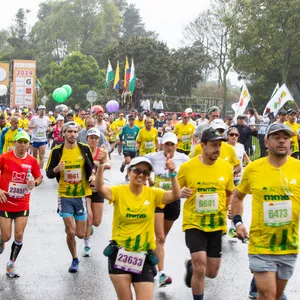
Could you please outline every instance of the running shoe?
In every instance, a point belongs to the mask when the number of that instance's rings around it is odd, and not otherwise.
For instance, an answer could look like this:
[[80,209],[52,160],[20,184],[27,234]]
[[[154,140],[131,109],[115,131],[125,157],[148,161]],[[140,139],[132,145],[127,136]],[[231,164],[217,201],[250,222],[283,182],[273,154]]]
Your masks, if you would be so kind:
[[228,234],[230,238],[236,238],[237,237],[236,234],[236,229],[232,227],[232,228],[229,229]]
[[281,300],[287,300],[287,298],[285,294],[283,293],[281,297]]
[[125,167],[125,163],[122,163],[121,168],[120,166],[120,170],[123,174]]
[[257,299],[258,295],[258,293],[254,278],[253,276],[250,286],[249,297],[251,299]]
[[14,264],[11,263],[7,263],[6,275],[11,278],[17,278],[21,276],[16,272],[16,268],[15,268]]
[[71,265],[68,270],[70,273],[74,273],[78,272],[79,268],[79,261],[76,257],[76,259],[73,259]]
[[169,276],[163,273],[163,274],[160,275],[159,280],[159,287],[164,287],[172,283],[172,278]]
[[2,254],[4,250],[5,246],[5,242],[0,238],[0,254]]
[[189,259],[185,261],[185,264],[186,272],[184,276],[184,281],[187,287],[191,288],[191,284],[192,274],[193,273],[192,270],[192,264],[190,259]]
[[91,247],[87,246],[85,246],[83,250],[82,256],[85,257],[91,257],[91,253],[92,251]]

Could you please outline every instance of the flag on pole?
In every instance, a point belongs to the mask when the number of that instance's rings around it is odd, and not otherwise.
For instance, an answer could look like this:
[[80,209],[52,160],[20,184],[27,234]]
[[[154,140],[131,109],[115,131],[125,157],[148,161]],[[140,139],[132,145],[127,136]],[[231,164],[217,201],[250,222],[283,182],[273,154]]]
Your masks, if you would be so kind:
[[293,97],[287,87],[285,83],[284,83],[271,98],[269,102],[268,102],[264,111],[264,114],[269,113],[273,113],[275,118],[279,110],[284,106],[287,101],[295,101]]
[[129,89],[130,92],[133,93],[135,89],[135,82],[136,78],[135,71],[134,63],[133,59],[132,59],[130,71]]
[[108,65],[106,75],[106,82],[105,86],[106,88],[108,87],[110,82],[114,79],[114,73],[109,59],[108,61]]
[[235,116],[234,118],[236,121],[237,117],[237,116],[242,115],[245,111],[248,104],[250,100],[250,96],[249,92],[245,83],[243,85],[241,94],[239,99],[238,106],[235,112]]
[[119,69],[119,61],[117,61],[116,73],[115,74],[114,83],[113,88],[118,92],[119,92],[120,84]]
[[128,61],[128,57],[126,56],[125,66],[124,75],[124,88],[127,92],[129,90],[129,86],[130,74],[130,70]]
[[263,113],[263,116],[268,115],[268,114],[273,112],[270,107],[273,105],[270,103],[272,98],[276,93],[279,89],[279,83],[277,83],[274,90],[273,91],[269,101],[266,106]]

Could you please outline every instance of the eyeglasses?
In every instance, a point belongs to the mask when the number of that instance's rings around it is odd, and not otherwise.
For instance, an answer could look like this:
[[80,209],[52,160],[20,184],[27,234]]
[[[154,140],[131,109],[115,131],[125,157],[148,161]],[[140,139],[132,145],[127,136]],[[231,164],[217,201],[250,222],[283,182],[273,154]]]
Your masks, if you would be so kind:
[[130,169],[137,175],[143,174],[145,176],[150,176],[150,172],[149,170],[133,167]]
[[233,137],[234,136],[239,137],[239,134],[237,133],[230,133],[229,136]]

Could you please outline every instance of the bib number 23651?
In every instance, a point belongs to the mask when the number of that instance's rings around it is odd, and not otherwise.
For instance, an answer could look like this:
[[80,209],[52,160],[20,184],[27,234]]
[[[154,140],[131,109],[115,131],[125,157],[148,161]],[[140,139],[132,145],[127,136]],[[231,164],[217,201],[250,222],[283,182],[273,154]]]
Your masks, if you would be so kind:
[[196,210],[197,212],[202,214],[209,213],[216,213],[218,210],[218,195],[217,193],[207,194],[199,194],[199,192],[196,196]]
[[122,248],[120,248],[118,252],[114,267],[118,269],[119,269],[133,273],[140,274],[142,273],[143,268],[145,261],[146,256],[144,252],[129,252]]

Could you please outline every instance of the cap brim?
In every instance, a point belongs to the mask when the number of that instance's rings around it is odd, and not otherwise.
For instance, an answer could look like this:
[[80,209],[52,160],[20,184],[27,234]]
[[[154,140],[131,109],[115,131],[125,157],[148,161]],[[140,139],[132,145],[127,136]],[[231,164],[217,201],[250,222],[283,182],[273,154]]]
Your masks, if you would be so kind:
[[284,129],[280,128],[282,129],[275,130],[268,133],[268,137],[272,134],[282,131],[286,133],[291,137],[294,137],[295,135],[295,133],[291,130]]

